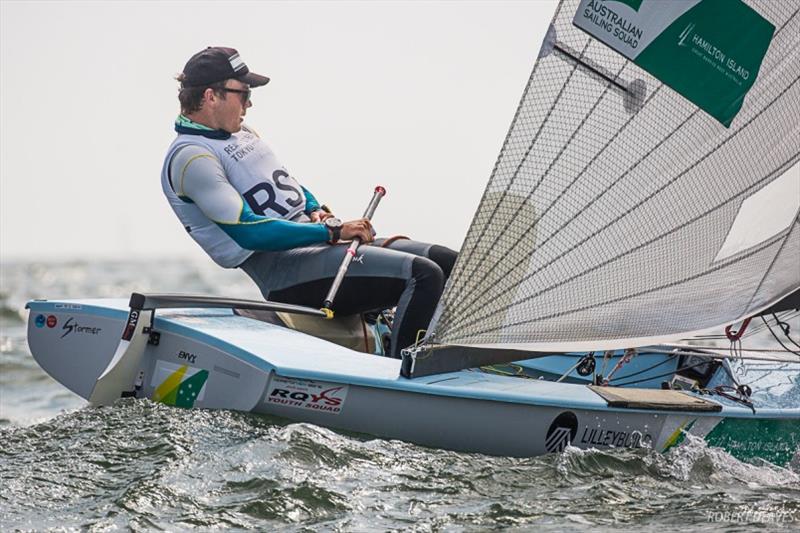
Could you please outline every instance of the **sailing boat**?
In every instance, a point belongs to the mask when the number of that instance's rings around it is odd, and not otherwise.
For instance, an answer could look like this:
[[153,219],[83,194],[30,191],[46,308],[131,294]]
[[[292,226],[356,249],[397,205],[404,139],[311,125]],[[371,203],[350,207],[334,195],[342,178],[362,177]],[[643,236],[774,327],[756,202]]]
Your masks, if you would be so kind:
[[[399,360],[376,356],[381,344],[341,338],[342,323],[323,321],[318,310],[280,304],[198,296],[133,294],[130,299],[29,301],[28,341],[36,362],[66,387],[99,406],[129,395],[184,407],[241,410],[450,449],[502,455],[531,456],[576,447],[648,447],[664,452],[691,433],[744,458],[758,456],[784,465],[800,450],[800,349],[788,326],[800,311],[800,2],[697,0],[667,3],[650,0],[565,0],[560,2],[429,332]],[[751,344],[759,329],[777,340],[768,347]]]

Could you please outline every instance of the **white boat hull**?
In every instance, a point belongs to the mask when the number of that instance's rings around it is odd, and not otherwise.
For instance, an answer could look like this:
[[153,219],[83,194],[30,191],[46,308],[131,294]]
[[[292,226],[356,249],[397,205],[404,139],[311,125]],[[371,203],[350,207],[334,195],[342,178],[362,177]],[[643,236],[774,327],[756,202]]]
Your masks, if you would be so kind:
[[[677,406],[673,409],[643,409],[615,408],[583,384],[523,379],[468,370],[413,379],[399,378],[400,361],[357,352],[295,331],[232,314],[231,310],[158,310],[150,340],[144,349],[137,378],[130,386],[130,394],[177,406],[210,409],[229,409],[276,416],[354,432],[407,441],[433,447],[506,456],[534,456],[562,450],[569,444],[580,448],[651,447],[662,452],[681,440],[685,429],[698,436],[706,436],[725,418],[790,421],[800,443],[800,407],[761,409],[755,414],[742,406],[722,405],[718,412],[689,411]],[[31,301],[27,341],[35,358],[45,371],[75,393],[89,400],[100,375],[105,371],[115,352],[128,317],[127,302],[122,300]]]

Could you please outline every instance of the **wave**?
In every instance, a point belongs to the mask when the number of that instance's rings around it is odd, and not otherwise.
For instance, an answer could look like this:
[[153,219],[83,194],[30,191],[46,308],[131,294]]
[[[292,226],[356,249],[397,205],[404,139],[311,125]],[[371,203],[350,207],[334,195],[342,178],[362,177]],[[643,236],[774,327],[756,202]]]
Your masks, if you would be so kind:
[[4,447],[0,452],[6,497],[1,521],[4,528],[101,527],[188,529],[220,528],[373,530],[378,529],[478,529],[504,527],[535,527],[539,529],[587,529],[631,523],[645,529],[701,523],[738,511],[730,494],[745,494],[747,505],[800,515],[800,473],[773,465],[744,463],[692,436],[665,456],[648,450],[581,450],[571,447],[560,454],[534,458],[509,458],[451,452],[361,435],[343,434],[313,425],[242,413],[177,409],[143,400],[125,400],[110,408],[85,407],[27,427],[0,427]]

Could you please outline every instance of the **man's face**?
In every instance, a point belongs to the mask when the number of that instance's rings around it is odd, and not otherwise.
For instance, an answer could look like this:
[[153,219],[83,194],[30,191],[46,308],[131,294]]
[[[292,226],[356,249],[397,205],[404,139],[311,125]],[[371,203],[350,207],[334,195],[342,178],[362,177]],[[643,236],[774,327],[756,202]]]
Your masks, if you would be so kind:
[[246,113],[247,108],[251,107],[252,103],[249,98],[249,89],[248,85],[234,79],[230,79],[225,82],[225,89],[215,103],[215,120],[217,127],[231,133],[237,133],[241,128],[241,124]]

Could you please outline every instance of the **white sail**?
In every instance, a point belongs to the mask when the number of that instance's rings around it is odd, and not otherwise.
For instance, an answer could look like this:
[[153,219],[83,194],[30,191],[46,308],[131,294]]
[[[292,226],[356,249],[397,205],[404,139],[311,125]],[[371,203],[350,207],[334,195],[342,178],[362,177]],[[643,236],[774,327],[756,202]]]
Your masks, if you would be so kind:
[[[691,44],[726,69],[748,77],[752,87],[734,103],[738,108],[726,119],[715,114],[707,94],[695,96],[704,108],[576,25],[581,9],[612,9],[621,14],[639,7],[641,1],[564,0],[558,8],[439,307],[429,338],[436,345],[462,345],[534,350],[573,350],[639,346],[734,322],[764,309],[800,288],[800,2],[763,0],[721,4],[725,7],[738,3],[775,28],[757,72],[747,72],[701,37],[690,35],[695,26],[687,25],[676,40],[681,47]],[[600,12],[585,12],[597,25]],[[646,0],[642,12],[657,4]],[[627,22],[631,36],[638,30]]]

